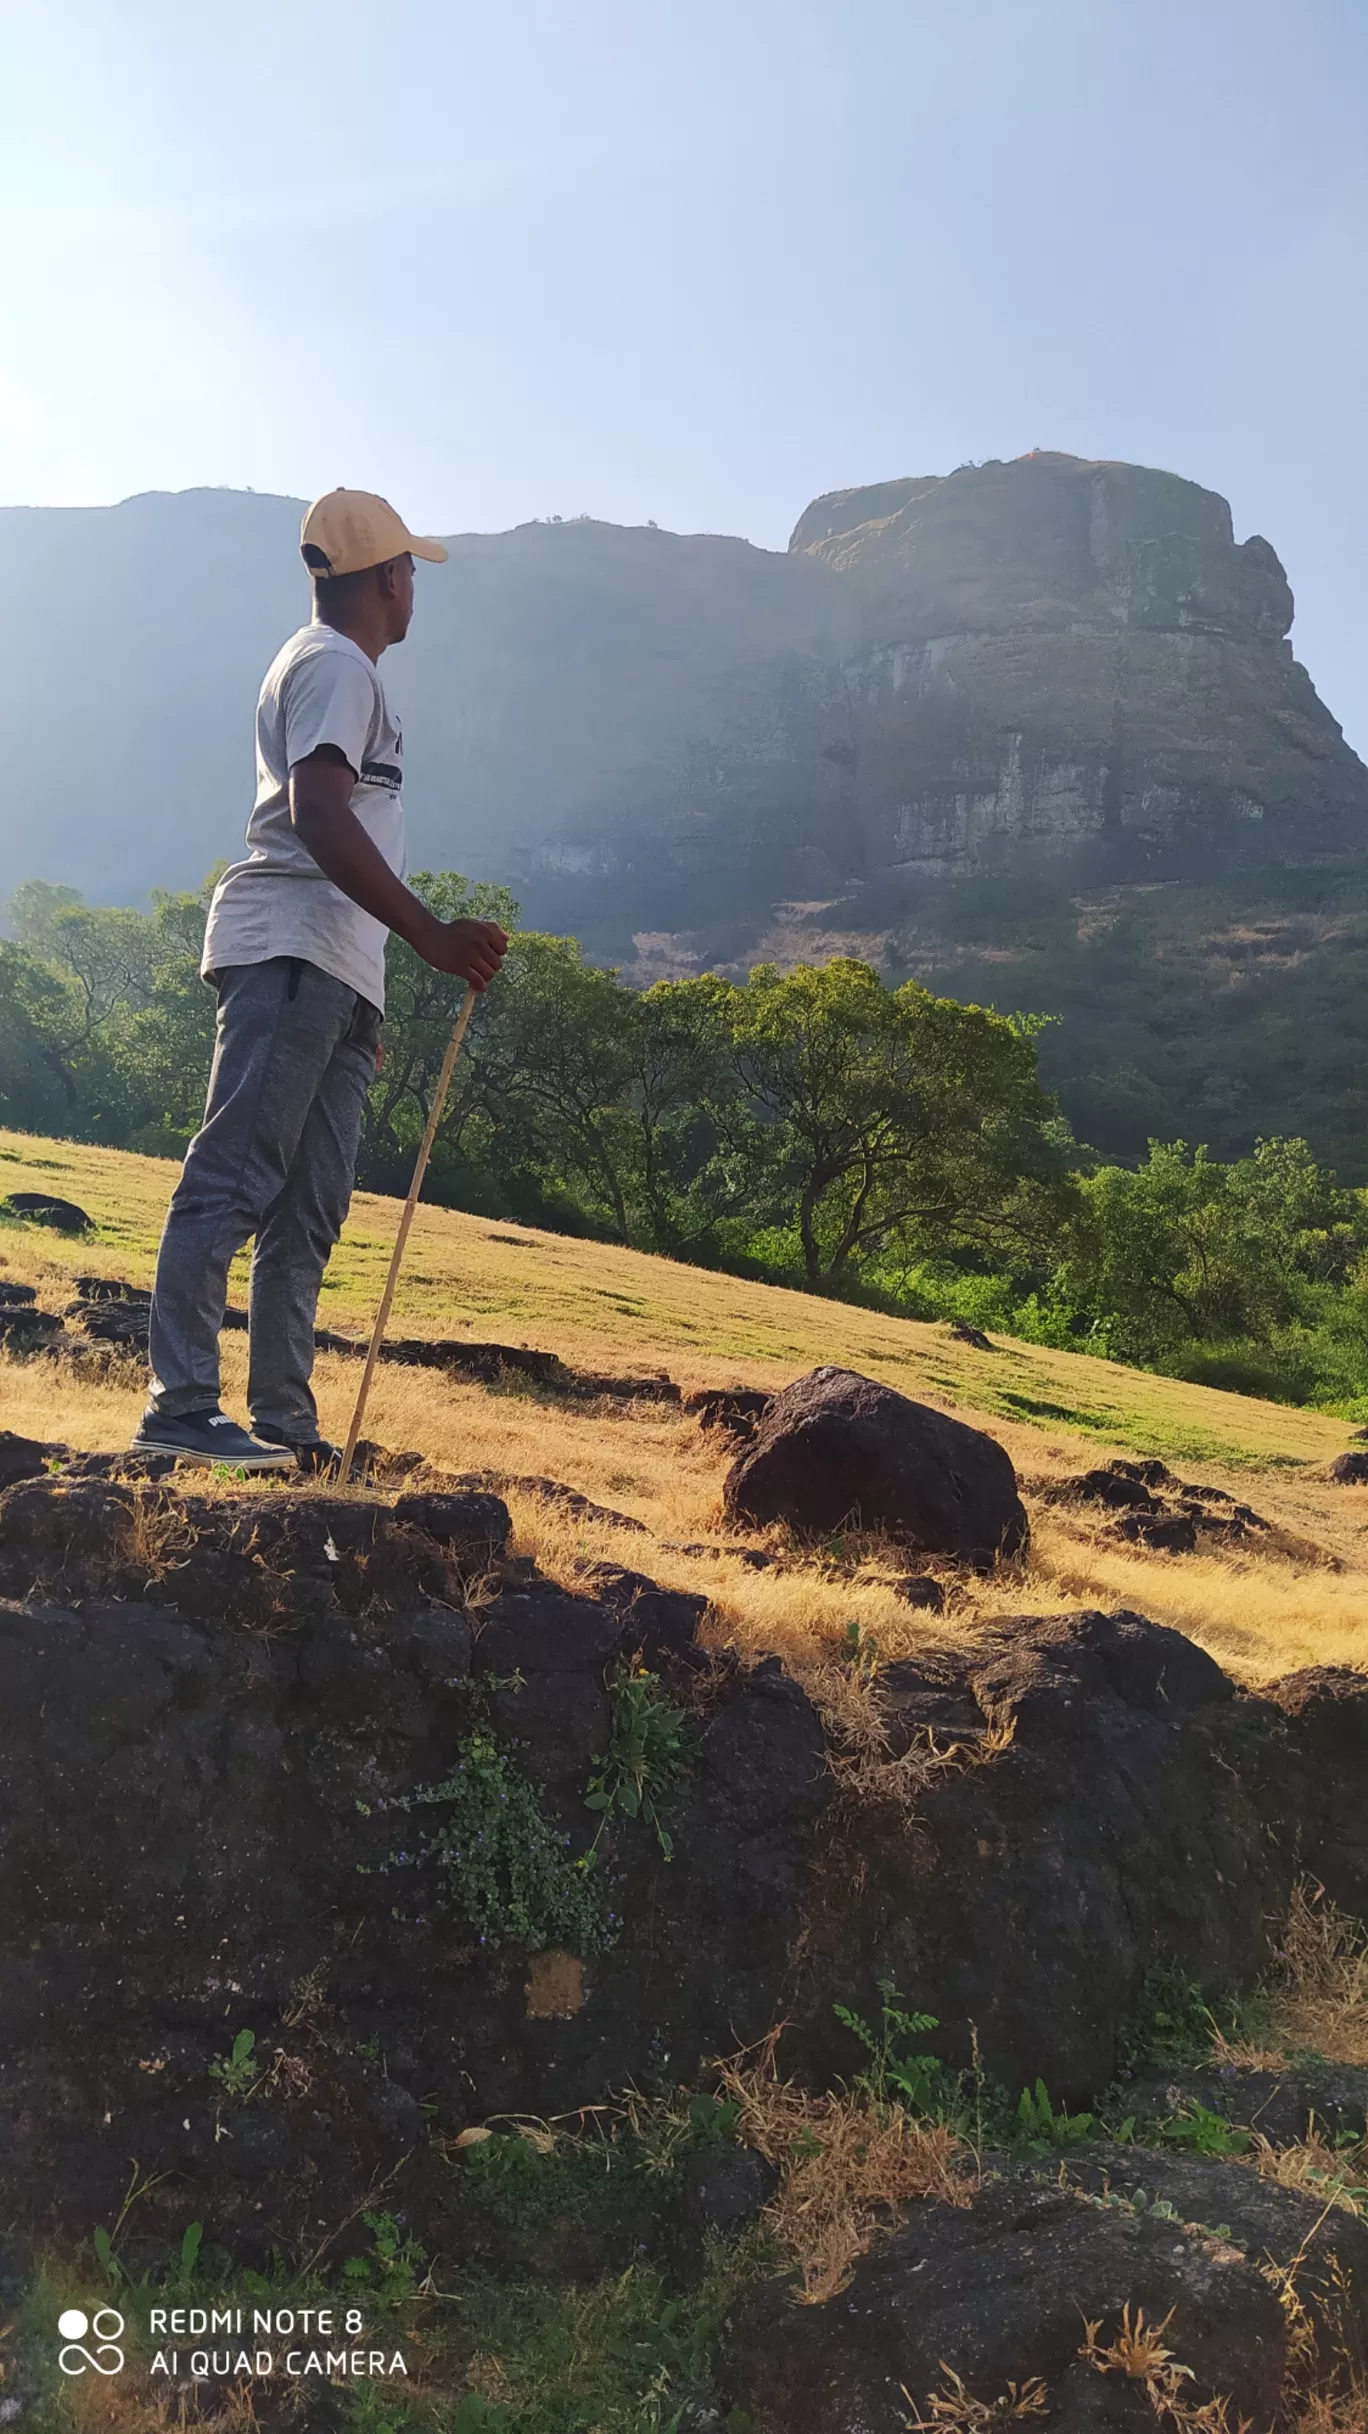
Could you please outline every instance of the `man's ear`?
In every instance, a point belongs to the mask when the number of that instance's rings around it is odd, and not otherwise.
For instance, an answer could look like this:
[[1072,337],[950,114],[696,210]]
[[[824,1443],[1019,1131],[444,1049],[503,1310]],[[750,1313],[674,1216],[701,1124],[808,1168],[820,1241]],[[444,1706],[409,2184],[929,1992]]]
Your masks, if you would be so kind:
[[392,599],[397,596],[400,561],[395,559],[380,564],[376,569],[376,573],[380,595],[384,599]]

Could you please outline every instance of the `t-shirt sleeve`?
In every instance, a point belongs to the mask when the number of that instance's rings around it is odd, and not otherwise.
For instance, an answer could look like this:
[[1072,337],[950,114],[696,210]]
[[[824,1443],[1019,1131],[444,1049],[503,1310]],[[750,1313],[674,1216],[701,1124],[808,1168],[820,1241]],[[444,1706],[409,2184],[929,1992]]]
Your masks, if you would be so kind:
[[367,671],[347,655],[328,650],[297,662],[287,676],[283,701],[286,767],[290,769],[325,744],[340,751],[359,778],[375,714],[375,690]]

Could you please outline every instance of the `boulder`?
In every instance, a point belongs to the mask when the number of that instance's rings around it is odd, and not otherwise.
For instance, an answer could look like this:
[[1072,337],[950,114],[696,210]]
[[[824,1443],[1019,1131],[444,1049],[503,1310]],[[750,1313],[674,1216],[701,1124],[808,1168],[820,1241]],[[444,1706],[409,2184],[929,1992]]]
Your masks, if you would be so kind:
[[900,1577],[892,1585],[894,1595],[902,1602],[915,1609],[936,1612],[943,1611],[946,1601],[945,1586],[931,1574],[911,1574]]
[[8,1430],[0,1430],[0,1491],[27,1478],[40,1476],[45,1472],[49,1461],[57,1457],[62,1449],[53,1444],[32,1439]]
[[[989,2424],[1016,2420],[1003,2396],[1040,2380],[1044,2412],[1022,2417],[1065,2434],[1138,2434],[1163,2422],[1161,2390],[1108,2358],[1128,2315],[1158,2332],[1181,2375],[1172,2387],[1188,2409],[1226,2401],[1226,2425],[1267,2429],[1283,2418],[1299,2370],[1298,2323],[1280,2301],[1276,2275],[1290,2270],[1318,2367],[1359,2372],[1368,2334],[1368,2225],[1234,2164],[1111,2149],[1008,2172],[962,2209],[932,2202],[913,2206],[903,2227],[856,2264],[848,2288],[822,2306],[795,2307],[786,2281],[765,2284],[739,2311],[722,2374],[727,2397],[747,2411],[755,2434],[904,2434],[909,2424]],[[953,2416],[935,2405],[966,2395],[981,2411]]]
[[[127,1477],[69,1476],[23,1479],[0,1495],[0,1595],[44,1594],[75,1600],[111,1595],[176,1606],[184,1615],[264,1626],[279,1620],[410,1608],[422,1595],[459,1603],[463,1576],[488,1564],[490,1547],[506,1545],[512,1527],[507,1511],[493,1496],[445,1499],[442,1539],[375,1499],[264,1490],[219,1498],[178,1494],[172,1487]],[[455,1508],[469,1506],[464,1525]]]
[[47,1225],[65,1232],[77,1233],[94,1231],[94,1220],[78,1205],[57,1195],[44,1192],[21,1191],[10,1193],[4,1205],[12,1212],[35,1223]]
[[924,1551],[951,1556],[984,1568],[1024,1547],[1029,1529],[1011,1460],[994,1438],[855,1372],[824,1366],[795,1381],[771,1402],[752,1443],[736,1460],[726,1481],[725,1502],[729,1519],[756,1524],[783,1521],[804,1534],[827,1535],[844,1528],[880,1530]]
[[6,1304],[0,1306],[0,1342],[22,1350],[53,1341],[62,1334],[62,1321],[57,1315],[31,1306]]
[[400,1495],[393,1508],[395,1521],[422,1529],[467,1569],[491,1568],[507,1556],[513,1530],[507,1506],[495,1495],[475,1489],[455,1494],[431,1492]]
[[1276,2147],[1303,2141],[1315,2130],[1332,2145],[1341,2139],[1358,2143],[1368,2134],[1368,2068],[1337,2064],[1302,2062],[1248,2070],[1215,2063],[1167,2070],[1147,2069],[1128,2077],[1118,2086],[1117,2105],[1122,2115],[1133,2115],[1143,2131],[1200,2107],[1251,2135],[1258,2133]]

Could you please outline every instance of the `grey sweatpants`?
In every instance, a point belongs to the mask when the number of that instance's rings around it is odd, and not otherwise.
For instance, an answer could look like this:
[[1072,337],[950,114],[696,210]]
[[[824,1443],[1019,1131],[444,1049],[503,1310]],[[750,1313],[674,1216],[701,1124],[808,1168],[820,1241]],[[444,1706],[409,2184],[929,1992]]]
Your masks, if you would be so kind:
[[229,1262],[254,1235],[250,1291],[249,1407],[252,1420],[303,1443],[317,1438],[317,1411],[311,1389],[316,1308],[323,1271],[349,1207],[367,1088],[374,1075],[382,1017],[367,1000],[307,961],[281,958],[224,969],[215,976],[218,999],[216,1040],[203,1125],[190,1144],[161,1238],[150,1322],[151,1407],[165,1418],[218,1406],[220,1391],[218,1337],[225,1311]]

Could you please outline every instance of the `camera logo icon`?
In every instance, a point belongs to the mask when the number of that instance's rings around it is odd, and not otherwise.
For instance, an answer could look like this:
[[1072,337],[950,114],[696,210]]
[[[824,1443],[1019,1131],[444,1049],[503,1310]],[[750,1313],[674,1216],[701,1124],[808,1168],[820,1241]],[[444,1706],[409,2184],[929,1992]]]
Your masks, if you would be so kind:
[[[58,2355],[59,2368],[67,2376],[81,2376],[91,2369],[102,2376],[111,2376],[121,2372],[125,2364],[124,2352],[118,2345],[124,2333],[125,2321],[121,2313],[110,2307],[101,2307],[90,2318],[80,2308],[65,2309],[58,2318],[58,2331],[63,2343]],[[94,2342],[94,2349],[83,2346],[88,2337]]]

